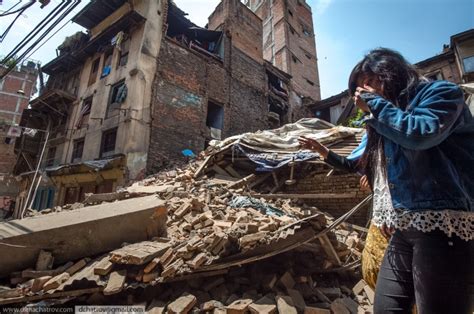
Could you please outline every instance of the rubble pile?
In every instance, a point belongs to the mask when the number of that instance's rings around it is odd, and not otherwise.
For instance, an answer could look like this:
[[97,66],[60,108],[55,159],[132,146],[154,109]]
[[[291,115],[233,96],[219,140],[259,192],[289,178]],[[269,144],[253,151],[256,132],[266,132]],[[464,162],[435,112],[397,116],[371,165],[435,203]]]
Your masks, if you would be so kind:
[[167,235],[136,243],[125,243],[119,248],[100,256],[90,256],[54,267],[54,256],[46,250],[41,250],[35,267],[10,274],[8,285],[0,286],[0,304],[22,304],[40,301],[54,304],[71,302],[85,304],[146,304],[152,313],[186,313],[190,312],[225,313],[361,313],[370,312],[374,292],[361,281],[352,289],[348,288],[357,281],[354,276],[343,283],[331,277],[335,273],[347,274],[357,269],[364,244],[362,229],[344,222],[344,217],[337,219],[297,200],[281,198],[266,199],[258,197],[262,193],[274,193],[285,185],[294,183],[293,169],[283,169],[256,174],[249,159],[233,155],[228,146],[221,149],[208,151],[201,156],[201,161],[193,161],[184,167],[162,172],[114,193],[88,195],[83,203],[53,210],[57,212],[105,202],[114,202],[153,194],[165,201],[168,212]]

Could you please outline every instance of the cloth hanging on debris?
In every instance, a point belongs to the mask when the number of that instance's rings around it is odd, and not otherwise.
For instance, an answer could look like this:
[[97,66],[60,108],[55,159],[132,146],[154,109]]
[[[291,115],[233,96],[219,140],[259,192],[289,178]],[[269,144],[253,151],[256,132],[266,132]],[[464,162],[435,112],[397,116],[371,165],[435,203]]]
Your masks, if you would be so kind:
[[274,216],[280,216],[287,215],[286,213],[279,209],[259,200],[255,198],[244,196],[234,196],[231,200],[228,205],[233,208],[243,208],[250,207],[259,210],[262,214]]
[[302,151],[296,153],[286,154],[276,153],[272,152],[268,153],[263,153],[254,151],[242,145],[237,144],[233,146],[234,154],[237,150],[242,153],[253,162],[257,165],[256,171],[272,171],[279,168],[284,166],[290,162],[293,161],[299,162],[313,159],[319,157],[319,154],[314,152]]
[[80,115],[78,120],[76,123],[76,128],[80,129],[82,126],[84,122],[85,118],[89,113],[90,115],[91,107],[91,103],[87,102],[84,102],[81,108]]
[[307,150],[301,150],[298,140],[299,136],[303,136],[317,140],[325,145],[331,144],[342,140],[347,137],[362,133],[364,129],[351,128],[340,126],[335,126],[328,122],[317,118],[304,118],[292,124],[287,124],[278,129],[261,131],[234,136],[220,142],[212,142],[209,144],[218,150],[229,145],[233,148],[234,153],[242,153],[252,161],[257,164],[257,171],[270,171],[284,166],[291,161],[303,161],[313,159],[319,157],[318,153]]

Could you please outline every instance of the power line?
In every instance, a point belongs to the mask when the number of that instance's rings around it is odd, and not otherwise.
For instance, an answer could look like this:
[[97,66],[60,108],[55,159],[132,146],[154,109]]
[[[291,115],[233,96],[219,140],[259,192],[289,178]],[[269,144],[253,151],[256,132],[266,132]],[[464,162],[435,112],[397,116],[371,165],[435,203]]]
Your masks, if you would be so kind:
[[[75,0],[71,5],[71,0],[66,0],[68,1],[59,8],[59,4],[45,19],[34,28],[38,30],[33,34],[30,32],[16,48],[6,57],[0,62],[4,64],[14,56],[14,54],[20,50],[39,33],[43,29],[38,29],[42,24],[48,25],[56,16],[68,6],[69,6],[64,13],[63,13],[40,35],[38,39],[31,44],[18,58],[15,58],[14,62],[9,66],[7,70],[0,74],[0,80],[4,77],[19,63],[50,33],[68,14],[74,10],[81,1],[82,0]],[[45,41],[44,41],[40,47],[59,31],[59,29]],[[62,29],[67,23],[61,27]],[[52,19],[50,16],[53,14]]]
[[19,61],[21,61],[30,51],[34,49],[34,47],[40,43],[42,39],[44,39],[48,34],[50,32],[78,5],[80,1],[75,1],[57,20],[53,22],[53,23],[47,30],[43,32],[37,40],[19,57]]
[[31,6],[37,1],[35,0],[30,0],[30,2],[25,5],[17,10],[13,11],[11,11],[14,7],[20,3],[21,1],[6,11],[0,14],[0,17],[2,17],[6,16],[20,12],[22,13],[24,11]]
[[46,42],[47,42],[61,30],[68,24],[71,22],[72,18],[71,18],[58,29],[42,43],[33,51],[27,56],[23,59],[28,59],[38,50],[42,47],[43,47]]
[[22,2],[21,0],[19,1],[7,10],[1,13],[5,14],[3,13],[8,13],[9,12],[19,4]]
[[21,42],[16,45],[13,49],[0,63],[3,64],[13,57],[30,41],[40,32],[42,27],[46,26],[47,24],[51,22],[52,18],[53,18],[63,10],[68,4],[68,3],[63,2],[63,3],[56,6],[40,23],[36,25],[34,29],[26,36],[25,36]]
[[0,37],[0,43],[3,42],[4,39],[16,21],[22,14],[25,11],[22,11],[18,13],[18,14]]

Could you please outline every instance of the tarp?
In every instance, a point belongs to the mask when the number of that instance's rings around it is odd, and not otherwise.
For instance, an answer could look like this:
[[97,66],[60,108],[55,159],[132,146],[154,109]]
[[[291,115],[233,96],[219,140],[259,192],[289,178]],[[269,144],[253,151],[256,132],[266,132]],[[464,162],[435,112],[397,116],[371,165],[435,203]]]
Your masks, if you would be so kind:
[[285,125],[277,129],[260,131],[253,133],[246,133],[228,138],[223,141],[218,142],[212,141],[211,145],[218,149],[231,145],[234,153],[238,154],[242,153],[255,163],[257,164],[257,171],[270,171],[274,169],[279,168],[287,164],[291,161],[303,161],[313,159],[319,157],[318,153],[307,150],[301,150],[298,139],[301,136],[315,139],[326,145],[340,141],[347,137],[352,136],[363,131],[363,129],[335,126],[328,122],[317,118],[305,118],[294,123]]

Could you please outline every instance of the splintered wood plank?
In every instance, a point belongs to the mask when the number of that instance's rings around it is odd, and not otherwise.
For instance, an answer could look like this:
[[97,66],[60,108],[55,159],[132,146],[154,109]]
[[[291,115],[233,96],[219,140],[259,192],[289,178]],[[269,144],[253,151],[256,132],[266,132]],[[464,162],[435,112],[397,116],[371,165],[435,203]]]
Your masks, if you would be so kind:
[[331,260],[337,264],[337,265],[341,265],[341,262],[338,255],[330,241],[326,234],[319,238],[319,240],[325,252]]
[[118,293],[122,291],[126,278],[126,270],[118,270],[120,271],[115,271],[111,273],[106,287],[103,292],[104,295],[110,295]]
[[231,176],[230,176],[228,172],[227,172],[218,165],[216,164],[214,164],[211,168],[211,170],[215,171],[217,174],[227,177],[233,177]]
[[193,177],[196,178],[200,175],[207,165],[210,160],[212,156],[207,156],[209,157],[206,157],[202,164],[199,167],[195,173]]
[[225,169],[228,173],[234,177],[239,179],[243,177],[233,168],[231,164],[229,164]]
[[126,246],[111,252],[110,261],[117,264],[123,264],[142,265],[149,262],[155,258],[163,254],[171,247],[170,244],[161,242],[144,241]]
[[354,198],[357,196],[356,193],[318,193],[316,194],[251,194],[252,197],[257,198],[274,199],[285,198],[306,199],[339,199]]

